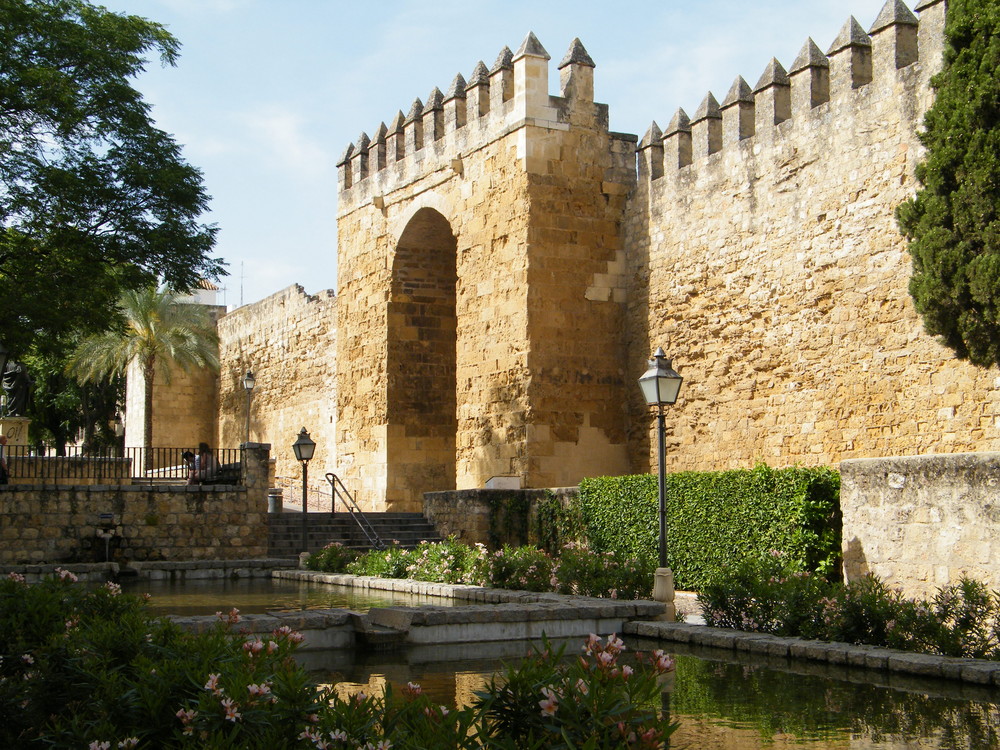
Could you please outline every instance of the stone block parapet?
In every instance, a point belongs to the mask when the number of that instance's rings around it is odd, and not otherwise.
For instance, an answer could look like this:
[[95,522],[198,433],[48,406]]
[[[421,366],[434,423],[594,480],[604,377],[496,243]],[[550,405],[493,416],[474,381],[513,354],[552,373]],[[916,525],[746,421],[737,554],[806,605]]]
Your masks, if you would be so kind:
[[[348,145],[338,163],[339,213],[344,213],[371,201],[381,210],[384,206],[385,196],[424,177],[438,173],[444,179],[463,172],[463,160],[481,149],[527,126],[553,131],[567,131],[575,111],[584,111],[589,118],[596,118],[607,132],[608,106],[594,102],[594,63],[578,38],[574,39],[559,66],[560,96],[549,95],[549,55],[533,33],[529,33],[515,53],[505,47],[490,70],[480,60],[467,80],[458,73],[445,95],[435,86],[425,103],[416,98],[404,117],[401,110],[387,126],[380,122],[372,136],[362,132],[354,143]],[[522,142],[518,152],[530,171],[546,172],[547,164],[535,158],[531,148]]]
[[[939,68],[943,42],[945,1],[919,3],[920,20],[900,1],[890,0],[867,31],[851,16],[824,55],[811,38],[807,39],[788,72],[776,58],[771,59],[752,90],[739,75],[721,106],[709,91],[687,129],[673,127],[640,145],[647,180],[655,180],[689,166],[695,167],[721,151],[742,148],[744,159],[753,159],[761,143],[782,142],[794,148],[797,136],[794,124],[800,120],[821,119],[830,130],[851,127],[847,121],[856,118],[858,126],[877,126],[868,97],[857,97],[858,90],[870,85],[879,89],[901,85],[911,90],[926,86],[930,76]],[[681,140],[691,144],[693,159],[674,158]]]
[[1000,508],[997,504],[997,488],[1000,481],[1000,452],[956,454],[849,460],[841,462],[844,572],[847,580],[855,580],[870,572],[911,598],[931,598],[938,588],[966,576],[984,583],[991,589],[1000,588],[1000,549],[995,542],[1000,536]]

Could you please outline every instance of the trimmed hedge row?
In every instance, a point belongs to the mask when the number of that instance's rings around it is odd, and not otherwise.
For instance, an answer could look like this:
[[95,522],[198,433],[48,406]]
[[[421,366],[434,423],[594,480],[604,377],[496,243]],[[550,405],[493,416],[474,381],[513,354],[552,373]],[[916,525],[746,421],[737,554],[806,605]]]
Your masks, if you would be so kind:
[[[760,465],[751,470],[677,473],[666,475],[668,565],[672,568],[677,588],[698,590],[722,570],[749,558],[760,558],[775,549],[784,553],[785,560],[803,569],[834,579],[838,577],[841,548],[841,520],[839,504],[840,476],[827,467],[774,469]],[[590,478],[581,481],[578,507],[564,510],[562,524],[565,528],[567,518],[578,517],[583,536],[595,551],[616,551],[655,562],[658,548],[658,485],[656,475]],[[549,536],[560,536],[550,529]]]

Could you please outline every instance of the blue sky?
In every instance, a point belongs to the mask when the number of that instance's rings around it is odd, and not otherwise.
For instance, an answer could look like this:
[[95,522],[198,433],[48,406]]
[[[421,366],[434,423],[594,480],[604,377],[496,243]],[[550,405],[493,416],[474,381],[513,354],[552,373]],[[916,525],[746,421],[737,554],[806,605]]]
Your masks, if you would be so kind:
[[662,0],[656,3],[620,4],[587,0],[482,0],[478,2],[382,0],[378,3],[302,0],[102,0],[111,10],[136,14],[164,24],[183,44],[178,67],[164,69],[154,60],[136,85],[153,105],[157,123],[181,142],[187,160],[201,169],[213,201],[205,220],[220,225],[216,253],[230,264],[220,301],[232,306],[256,301],[295,282],[311,293],[336,286],[336,160],[361,131],[371,132],[436,86],[446,91],[457,72],[468,78],[478,59],[490,66],[505,44],[515,50],[529,30],[534,32],[550,54],[550,89],[558,94],[558,63],[574,37],[579,37],[595,62],[595,99],[610,105],[611,129],[641,135],[654,119],[664,127],[679,106],[692,114],[709,89],[721,100],[738,74],[753,85],[773,55],[787,68],[809,35],[825,51],[851,14],[867,29],[875,19],[885,0]]

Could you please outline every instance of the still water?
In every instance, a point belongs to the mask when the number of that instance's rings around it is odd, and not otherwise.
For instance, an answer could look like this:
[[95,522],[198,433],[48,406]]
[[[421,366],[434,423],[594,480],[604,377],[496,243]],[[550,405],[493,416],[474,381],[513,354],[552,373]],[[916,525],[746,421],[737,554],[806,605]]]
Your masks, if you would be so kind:
[[220,611],[228,612],[234,607],[244,614],[258,614],[270,611],[285,611],[311,609],[344,608],[366,613],[372,607],[433,605],[446,606],[465,603],[445,599],[382,591],[367,591],[356,588],[268,578],[241,578],[237,579],[190,579],[182,581],[152,580],[138,580],[122,582],[123,591],[134,594],[150,593],[150,610],[153,614],[196,615],[210,615]]
[[[663,704],[681,727],[672,737],[671,747],[693,750],[953,750],[1000,750],[1000,689],[863,670],[670,643],[667,649],[677,656],[675,677],[663,697]],[[350,651],[300,652],[300,660],[320,684],[331,685],[342,696],[381,691],[388,682],[397,690],[414,681],[438,702],[447,705],[468,705],[503,663],[513,663],[527,652],[527,644],[506,642],[423,646],[379,653]],[[133,593],[151,592],[154,613],[210,614],[236,607],[243,613],[340,607],[362,612],[376,606],[433,604],[439,607],[448,600],[281,580],[243,579],[182,582],[132,581],[123,587]],[[665,646],[657,641],[630,639],[629,649],[647,651]],[[583,642],[567,641],[566,654],[573,655]]]
[[[674,644],[677,666],[673,682],[664,694],[664,704],[681,727],[671,738],[671,750],[782,750],[789,747],[810,750],[986,750],[1000,747],[1000,691],[939,680],[916,679],[828,665],[794,664],[787,660]],[[384,654],[311,653],[303,656],[303,663],[321,684],[332,685],[341,696],[381,691],[388,682],[397,693],[409,682],[416,682],[441,705],[468,705],[503,662],[514,662],[527,651],[525,645],[496,643],[413,648]],[[663,647],[656,641],[626,639],[630,649],[646,651]],[[566,654],[574,654],[582,642],[569,641]]]

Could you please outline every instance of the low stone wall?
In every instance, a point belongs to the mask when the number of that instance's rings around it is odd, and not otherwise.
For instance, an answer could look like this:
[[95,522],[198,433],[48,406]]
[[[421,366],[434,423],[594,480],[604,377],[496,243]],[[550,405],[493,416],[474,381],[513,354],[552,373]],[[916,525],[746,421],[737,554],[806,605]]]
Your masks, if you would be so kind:
[[[538,505],[552,496],[564,502],[579,493],[577,486],[568,488],[508,490],[504,489],[478,489],[425,493],[423,500],[423,514],[435,527],[442,538],[453,535],[466,544],[472,545],[477,543],[522,545],[532,542]],[[529,505],[527,530],[523,534],[503,517],[502,504],[523,498]]]
[[841,461],[844,571],[849,581],[871,572],[909,597],[931,597],[940,586],[956,582],[963,575],[982,581],[993,589],[1000,587],[1000,502],[1000,453],[954,454]]
[[238,486],[155,486],[9,485],[0,487],[0,564],[98,562],[109,560],[197,560],[265,557],[267,553],[266,491]]

